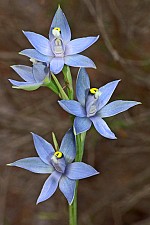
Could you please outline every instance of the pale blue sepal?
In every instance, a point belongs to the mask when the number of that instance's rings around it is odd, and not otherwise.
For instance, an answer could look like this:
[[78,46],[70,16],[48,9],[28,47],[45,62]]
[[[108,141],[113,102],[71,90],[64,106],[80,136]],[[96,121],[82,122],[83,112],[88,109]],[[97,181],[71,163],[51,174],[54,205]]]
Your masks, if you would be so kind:
[[114,101],[108,104],[101,109],[98,113],[102,118],[109,117],[113,116],[125,111],[134,106],[141,104],[141,102],[131,101],[115,100],[117,101]]
[[100,110],[103,106],[107,104],[116,88],[120,80],[115,80],[117,81],[113,81],[108,83],[100,88],[99,89],[100,94],[99,101],[99,106],[98,110]]
[[54,16],[50,29],[49,34],[49,38],[51,42],[54,38],[53,33],[52,35],[52,31],[55,27],[59,27],[61,31],[61,38],[63,39],[64,43],[68,43],[71,39],[71,31],[69,25],[65,16],[65,15],[60,7],[59,6]]
[[96,66],[93,61],[89,58],[85,56],[78,54],[74,54],[76,55],[65,56],[65,64],[69,66],[77,67],[92,68],[96,69]]
[[50,71],[55,74],[56,74],[60,73],[63,68],[64,64],[64,58],[60,57],[56,57],[52,59],[50,65]]
[[39,196],[36,204],[37,204],[46,200],[52,196],[55,192],[58,186],[59,181],[62,175],[62,174],[56,171],[54,171],[48,178],[45,182],[42,189],[40,194]]
[[70,163],[75,159],[76,153],[75,138],[73,133],[73,129],[71,129],[73,128],[69,129],[63,138],[60,146],[60,150],[63,154],[67,163]]
[[90,118],[93,123],[94,126],[97,131],[103,136],[110,139],[117,139],[115,135],[110,129],[106,123],[102,118],[98,116],[95,116]]
[[65,176],[62,176],[59,183],[59,188],[62,193],[63,193],[67,200],[70,206],[72,204],[74,197],[75,193],[76,181],[74,180],[72,180]]
[[75,117],[74,122],[75,133],[77,134],[85,132],[90,129],[90,128],[92,124],[91,120],[88,118],[84,117],[80,118],[82,117]]
[[95,37],[92,37],[78,38],[70,41],[66,46],[66,56],[68,55],[72,55],[77,54],[83,51],[88,48],[98,40],[99,36]]
[[32,32],[27,31],[23,31],[24,34],[27,38],[33,47],[42,54],[48,56],[52,56],[54,55],[51,49],[49,40],[43,36],[39,34]]
[[75,162],[73,163],[72,163],[67,166],[65,175],[69,178],[75,180],[83,179],[89,177],[99,174],[99,172],[97,171],[91,166],[82,162]]
[[58,102],[63,109],[69,113],[73,115],[81,117],[85,117],[86,115],[85,110],[82,105],[78,102],[74,100],[60,100],[62,101],[58,101]]
[[18,53],[21,55],[28,56],[26,57],[32,58],[38,61],[49,63],[50,63],[52,59],[54,56],[50,56],[52,57],[44,55],[39,52],[35,49],[24,49],[26,50],[22,50],[22,51]]
[[35,147],[36,150],[38,154],[42,161],[49,165],[50,165],[52,155],[53,155],[55,151],[54,150],[51,144],[49,143],[44,139],[36,134],[32,133],[34,143]]
[[43,82],[47,75],[48,77],[49,73],[49,70],[47,66],[46,67],[46,63],[37,62],[36,64],[33,64],[33,71],[34,79],[36,80],[37,84],[38,82],[42,82],[43,84]]
[[14,65],[10,67],[16,72],[16,74],[17,72],[19,76],[23,79],[28,82],[34,83],[35,81],[32,71],[32,67],[27,66],[23,65]]
[[48,165],[43,162],[39,157],[29,157],[31,158],[27,158],[21,159],[9,164],[6,165],[10,166],[14,166],[25,169],[34,173],[45,174],[49,174],[53,172],[54,170],[53,166],[52,165]]
[[29,91],[33,91],[38,89],[42,84],[42,82],[38,83],[34,82],[36,83],[23,82],[17,81],[10,79],[8,80],[15,86],[11,86],[13,87],[11,88],[18,89]]
[[78,73],[76,85],[76,94],[78,101],[82,104],[80,105],[85,106],[85,102],[88,94],[88,92],[90,88],[90,82],[89,77],[85,69],[86,68],[80,68]]

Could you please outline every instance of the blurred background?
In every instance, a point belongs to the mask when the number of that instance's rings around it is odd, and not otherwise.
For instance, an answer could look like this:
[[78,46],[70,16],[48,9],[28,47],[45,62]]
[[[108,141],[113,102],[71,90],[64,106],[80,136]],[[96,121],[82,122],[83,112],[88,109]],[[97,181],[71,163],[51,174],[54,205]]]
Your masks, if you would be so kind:
[[[18,168],[8,168],[4,165],[21,158],[35,156],[35,151],[30,132],[34,132],[42,136],[50,142],[52,141],[51,132],[56,132],[59,142],[71,124],[67,113],[60,108],[57,103],[58,98],[48,89],[44,88],[31,92],[12,89],[7,78],[19,79],[9,66],[15,64],[23,64],[30,65],[29,60],[23,56],[19,56],[17,52],[31,47],[21,30],[32,31],[48,36],[49,28],[59,2],[66,15],[72,30],[72,38],[101,35],[101,39],[83,54],[94,60],[97,66],[97,70],[92,69],[88,70],[93,87],[98,87],[116,79],[122,79],[111,100],[115,99],[134,100],[141,101],[143,104],[117,116],[107,119],[108,124],[117,136],[118,140],[109,140],[102,137],[93,129],[88,132],[86,140],[84,159],[102,173],[98,176],[80,181],[78,199],[79,197],[79,225],[150,225],[150,125],[149,97],[150,81],[150,29],[150,0],[144,0],[66,0],[62,1],[46,0],[0,0],[0,118],[0,217],[0,225],[54,225],[59,224],[68,225],[68,212],[66,200],[59,191],[49,200],[36,206],[36,200],[47,176],[35,174]],[[75,84],[77,69],[71,68]],[[63,78],[61,73],[58,77],[61,82]]]

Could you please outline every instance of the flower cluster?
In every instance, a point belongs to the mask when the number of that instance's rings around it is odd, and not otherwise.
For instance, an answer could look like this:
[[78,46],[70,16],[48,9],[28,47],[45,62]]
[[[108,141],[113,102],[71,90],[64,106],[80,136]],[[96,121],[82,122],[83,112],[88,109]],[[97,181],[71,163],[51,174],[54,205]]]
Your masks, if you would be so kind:
[[[37,89],[41,86],[51,87],[52,91],[54,89],[62,99],[59,101],[59,105],[67,112],[75,116],[73,125],[64,136],[59,149],[59,147],[55,138],[54,139],[55,150],[51,144],[38,135],[32,133],[34,143],[38,156],[21,159],[7,165],[23,168],[34,173],[45,174],[51,174],[45,182],[39,197],[37,203],[43,202],[52,196],[55,192],[58,186],[60,190],[66,198],[69,204],[72,204],[75,195],[76,181],[85,178],[100,174],[93,167],[82,162],[84,142],[82,134],[89,130],[92,124],[93,124],[96,130],[104,137],[111,139],[116,139],[115,135],[110,129],[104,120],[104,118],[113,116],[125,111],[134,106],[140,104],[139,102],[118,100],[108,103],[120,80],[113,81],[99,88],[91,88],[89,77],[85,69],[86,67],[95,68],[96,67],[93,61],[87,57],[79,54],[97,41],[100,36],[80,38],[71,41],[71,31],[66,18],[60,7],[58,7],[50,28],[48,39],[41,35],[33,32],[26,31],[23,32],[33,47],[33,49],[25,49],[19,53],[28,57],[33,64],[32,67],[23,65],[15,65],[11,68],[25,81],[18,81],[9,79],[14,88],[32,91]],[[80,67],[78,74],[76,85],[76,93],[77,101],[65,93],[63,89],[55,76],[63,70],[64,65],[76,67]],[[73,92],[71,74],[68,75],[68,70],[64,76],[64,81],[67,77],[67,83],[69,90]],[[52,76],[54,80],[52,84]]]

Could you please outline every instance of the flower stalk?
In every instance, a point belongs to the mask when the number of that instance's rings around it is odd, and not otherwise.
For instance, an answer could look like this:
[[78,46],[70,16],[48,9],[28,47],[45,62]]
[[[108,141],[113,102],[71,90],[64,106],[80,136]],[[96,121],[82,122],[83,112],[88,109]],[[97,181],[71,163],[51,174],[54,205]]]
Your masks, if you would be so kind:
[[[76,225],[78,224],[77,217],[77,204],[78,206],[77,201],[78,187],[78,183],[80,182],[76,181],[76,185],[75,194],[73,202],[69,207],[69,225]],[[77,149],[76,155],[75,162],[81,162],[83,157],[84,150],[84,146],[86,134],[86,132],[84,132],[84,133],[76,135],[76,151]]]

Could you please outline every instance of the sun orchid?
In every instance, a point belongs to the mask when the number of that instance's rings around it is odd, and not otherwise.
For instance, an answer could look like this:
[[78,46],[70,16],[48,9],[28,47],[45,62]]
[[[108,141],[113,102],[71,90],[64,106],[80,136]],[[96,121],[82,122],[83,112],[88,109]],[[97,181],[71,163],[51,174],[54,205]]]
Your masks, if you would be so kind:
[[49,68],[48,68],[46,63],[43,63],[34,61],[33,66],[31,67],[23,65],[15,65],[10,67],[14,70],[14,71],[18,73],[18,75],[25,81],[18,81],[10,79],[8,80],[13,84],[13,88],[26,90],[30,91],[38,89],[40,86],[44,85],[49,82],[50,82],[50,77]]
[[110,103],[108,103],[112,95],[120,80],[117,80],[110,82],[98,89],[96,88],[90,88],[90,82],[89,77],[85,69],[81,68],[79,71],[77,79],[76,88],[76,96],[78,101],[72,100],[63,100],[59,101],[60,106],[66,111],[71,114],[76,116],[74,120],[74,126],[76,134],[78,134],[86,131],[90,129],[92,122],[96,130],[103,136],[110,139],[116,139],[115,135],[110,129],[106,123],[103,119],[104,118],[110,117],[118,114],[127,110],[132,107],[142,103],[134,101],[129,101],[117,100]]
[[13,166],[19,167],[30,171],[35,173],[44,174],[51,174],[47,179],[44,184],[41,192],[39,198],[38,196],[37,204],[46,200],[52,196],[55,192],[58,186],[61,191],[67,199],[69,204],[71,204],[74,198],[75,191],[76,181],[77,180],[89,177],[98,174],[98,173],[94,168],[89,165],[82,162],[73,162],[76,155],[75,138],[71,128],[65,135],[62,140],[59,150],[55,151],[51,144],[49,143],[41,137],[37,135],[32,133],[33,137],[34,144],[38,155],[38,157],[31,157],[18,160],[8,165]]
[[75,67],[85,67],[96,68],[96,67],[93,61],[87,57],[82,55],[78,54],[86,49],[96,42],[99,37],[99,36],[95,37],[91,36],[91,37],[80,38],[72,40],[71,39],[71,31],[69,25],[65,16],[60,7],[58,7],[58,8],[52,22],[49,33],[49,39],[48,39],[41,35],[33,32],[28,32],[30,31],[23,32],[24,34],[35,49],[26,49],[20,52],[20,54],[33,58],[39,61],[44,62],[50,63],[50,71],[54,73],[55,74],[57,74],[62,71],[64,64]]

